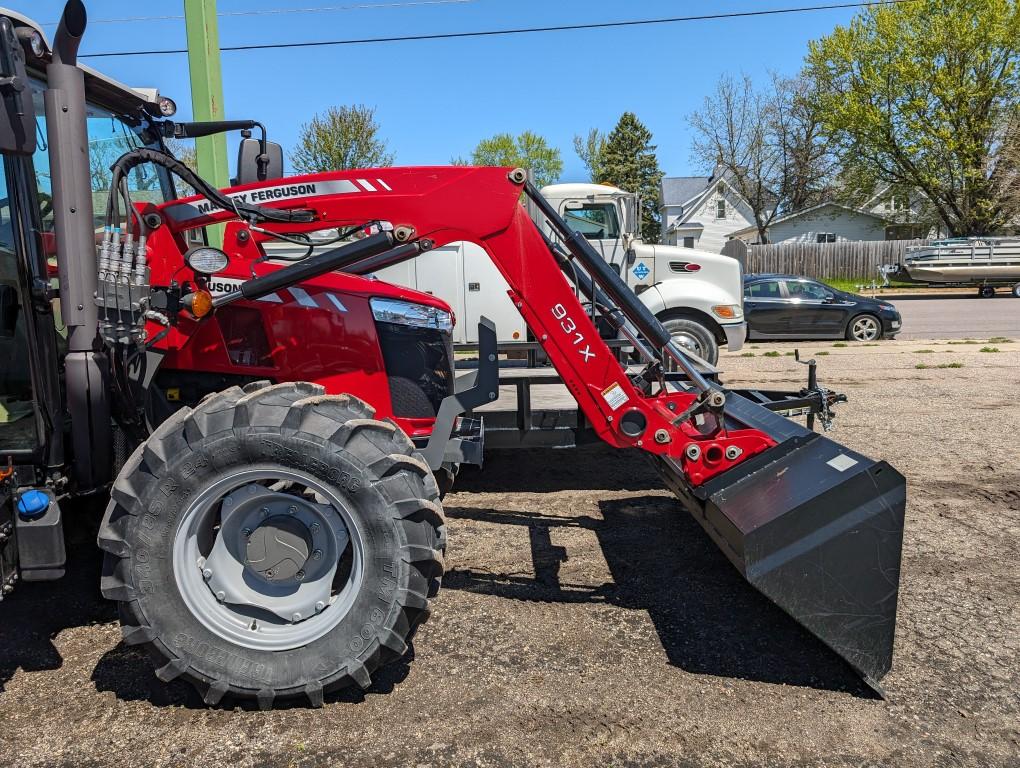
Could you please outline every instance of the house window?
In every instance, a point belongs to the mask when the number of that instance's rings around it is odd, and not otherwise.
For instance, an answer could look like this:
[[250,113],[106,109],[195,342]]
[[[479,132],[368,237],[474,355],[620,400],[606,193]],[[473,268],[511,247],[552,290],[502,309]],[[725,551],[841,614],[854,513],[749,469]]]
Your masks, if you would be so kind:
[[695,238],[693,237],[687,236],[683,238],[683,247],[693,249],[695,246]]
[[727,217],[726,202],[724,199],[718,199],[717,204],[716,219],[724,219]]
[[836,237],[834,233],[818,233],[816,239],[816,243],[836,243]]

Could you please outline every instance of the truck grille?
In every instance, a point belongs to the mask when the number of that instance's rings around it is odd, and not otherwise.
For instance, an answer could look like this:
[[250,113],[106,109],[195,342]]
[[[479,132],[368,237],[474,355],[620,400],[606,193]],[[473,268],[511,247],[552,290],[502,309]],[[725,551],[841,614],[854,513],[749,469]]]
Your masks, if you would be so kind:
[[434,418],[437,414],[442,400],[453,392],[452,335],[440,330],[377,322],[377,328],[390,390],[394,416],[410,418]]

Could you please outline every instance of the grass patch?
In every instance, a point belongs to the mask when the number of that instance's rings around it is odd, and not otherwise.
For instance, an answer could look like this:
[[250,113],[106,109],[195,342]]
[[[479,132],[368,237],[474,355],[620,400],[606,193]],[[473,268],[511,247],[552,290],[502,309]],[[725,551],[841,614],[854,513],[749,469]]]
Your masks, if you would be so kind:
[[959,341],[949,341],[948,344],[951,345],[975,345],[979,343],[978,341],[970,339]]
[[933,367],[935,366],[931,366],[924,363],[919,363],[914,366],[915,368],[916,369],[921,370],[928,369]]
[[837,342],[832,345],[835,348],[845,348],[849,346],[846,342]]
[[755,357],[755,353],[753,352],[745,352],[741,354],[741,357],[747,358],[751,358]]
[[978,351],[984,353],[997,353],[1001,351],[998,347],[990,346],[984,346]]
[[770,352],[766,352],[762,355],[765,357],[779,357],[781,352],[777,351],[768,351]]
[[[849,279],[841,278],[823,279],[822,282],[836,289],[852,293],[860,293],[861,290],[870,291],[870,286],[873,278],[867,278]],[[892,290],[899,291],[909,289],[915,290],[924,289],[928,287],[912,283],[906,283],[891,281],[890,287],[884,290]],[[879,291],[884,289],[881,285],[880,281],[876,281]],[[858,287],[863,285],[863,289]]]
[[916,354],[925,354],[934,353],[935,351],[936,350],[928,349],[921,349],[919,350],[914,350],[915,355]]
[[956,369],[964,367],[964,363],[954,362],[949,363],[943,363],[936,365],[930,365],[923,363],[919,363],[914,366],[915,368],[920,370],[929,369]]
[[881,345],[878,343],[865,343],[860,346],[867,347],[877,347]]
[[791,357],[796,355],[796,352],[792,351],[788,351],[783,354],[786,356],[791,356]]
[[826,356],[830,354],[830,352],[828,351],[820,351],[816,353],[816,356]]
[[1005,337],[998,336],[988,339],[988,344],[995,344],[1002,343],[1000,344],[1012,343],[1013,340]]
[[751,348],[749,349],[756,350],[760,347],[753,345],[749,347]]

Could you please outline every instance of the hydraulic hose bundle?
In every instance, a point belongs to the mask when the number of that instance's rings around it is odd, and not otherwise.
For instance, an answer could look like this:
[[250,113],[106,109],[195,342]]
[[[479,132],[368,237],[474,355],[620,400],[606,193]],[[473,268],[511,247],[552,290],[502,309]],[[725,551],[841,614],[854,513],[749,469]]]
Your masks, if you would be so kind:
[[147,148],[138,148],[121,155],[111,167],[112,175],[102,242],[98,250],[98,288],[96,300],[100,310],[99,334],[110,345],[135,345],[144,342],[144,323],[146,319],[167,320],[148,307],[149,273],[146,252],[148,229],[144,219],[133,207],[128,186],[128,173],[143,163],[152,163],[166,168],[218,207],[235,212],[250,223],[265,222],[303,223],[314,220],[314,212],[306,209],[282,210],[253,205],[229,198],[181,162],[165,152]]

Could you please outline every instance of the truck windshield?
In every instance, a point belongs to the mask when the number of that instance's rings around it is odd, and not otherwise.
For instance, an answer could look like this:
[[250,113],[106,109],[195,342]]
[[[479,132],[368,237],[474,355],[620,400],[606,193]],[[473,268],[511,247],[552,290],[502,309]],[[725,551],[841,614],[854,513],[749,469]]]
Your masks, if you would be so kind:
[[[125,119],[102,107],[89,103],[87,107],[87,125],[89,149],[89,160],[95,229],[99,230],[103,227],[112,174],[110,167],[119,156],[128,150],[143,146],[157,146],[143,142],[137,129]],[[46,125],[43,102],[44,84],[32,81],[37,119],[38,147],[33,159],[35,168],[44,230],[49,231],[53,226],[52,201],[52,187],[50,171],[49,149],[46,144]],[[134,168],[128,176],[128,184],[133,202],[163,203],[169,196],[167,186],[156,167],[146,163]]]
[[620,226],[616,206],[611,203],[583,203],[580,208],[569,208],[564,211],[564,218],[567,224],[574,230],[590,240],[616,239],[620,237]]

